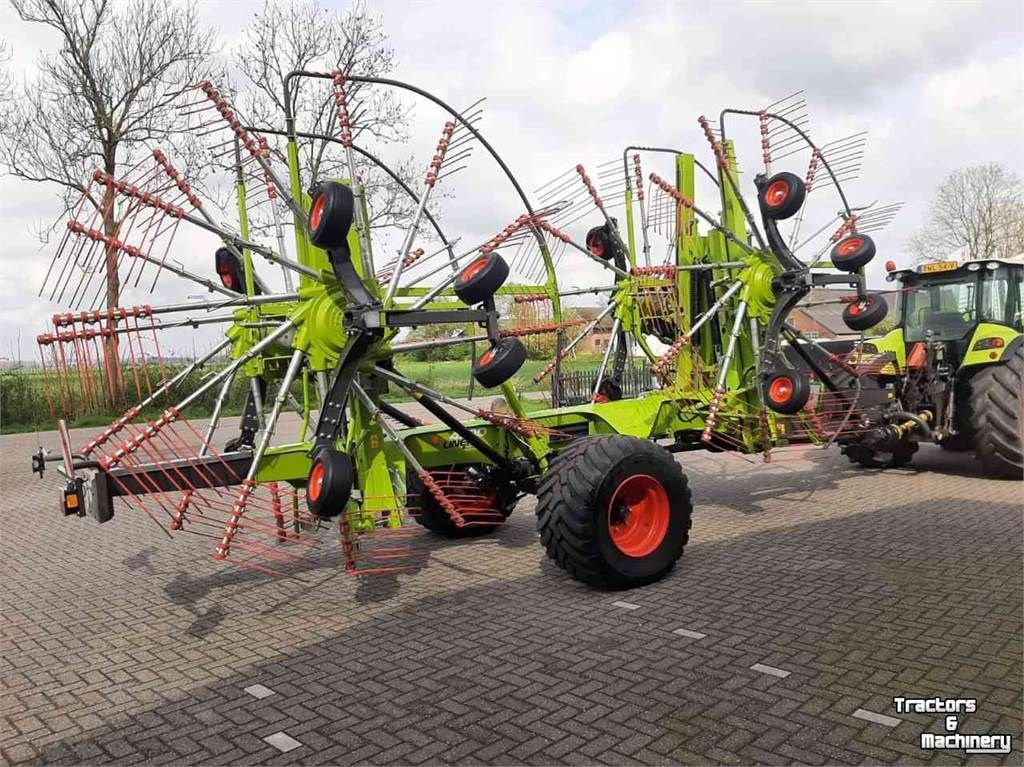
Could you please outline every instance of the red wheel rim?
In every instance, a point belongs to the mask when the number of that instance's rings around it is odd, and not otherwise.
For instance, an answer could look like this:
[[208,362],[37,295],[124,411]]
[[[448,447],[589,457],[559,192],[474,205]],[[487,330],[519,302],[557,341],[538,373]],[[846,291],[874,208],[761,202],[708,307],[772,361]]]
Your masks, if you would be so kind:
[[315,230],[319,228],[326,204],[327,198],[325,194],[321,194],[314,202],[310,215],[310,226],[311,230]]
[[325,469],[323,463],[317,462],[314,466],[309,476],[307,492],[309,499],[315,502],[320,497],[325,476]]
[[493,359],[494,356],[493,349],[490,349],[483,354],[479,359],[478,364],[482,366],[488,365]]
[[852,316],[858,316],[870,306],[871,300],[869,297],[860,302],[854,302],[849,305],[849,314]]
[[770,207],[779,207],[785,202],[789,195],[790,187],[789,182],[781,179],[771,183],[766,189],[764,197],[766,204]]
[[778,377],[773,379],[769,386],[768,395],[771,400],[776,403],[786,403],[791,397],[794,390],[793,382],[788,377]]
[[670,506],[668,494],[660,482],[650,475],[636,474],[625,479],[614,492],[609,507],[609,530],[612,541],[621,553],[633,557],[641,557],[649,555],[661,545],[668,531],[670,520]]
[[864,243],[863,239],[859,237],[850,237],[839,244],[838,251],[839,256],[848,256],[861,249]]
[[481,271],[488,264],[488,259],[485,257],[476,260],[467,266],[463,271],[459,279],[464,282],[468,281]]

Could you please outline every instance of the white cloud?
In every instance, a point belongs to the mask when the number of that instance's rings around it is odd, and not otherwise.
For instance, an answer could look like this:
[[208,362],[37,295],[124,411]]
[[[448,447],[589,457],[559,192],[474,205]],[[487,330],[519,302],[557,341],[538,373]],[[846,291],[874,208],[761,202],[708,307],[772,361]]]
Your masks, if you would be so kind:
[[[458,108],[487,95],[484,131],[530,191],[579,161],[592,165],[617,157],[628,143],[686,148],[707,162],[711,156],[695,121],[699,113],[714,116],[725,106],[758,107],[804,87],[811,107],[814,137],[821,142],[867,127],[872,133],[861,178],[849,188],[857,203],[906,199],[908,205],[897,221],[877,237],[880,255],[874,268],[893,256],[899,262],[902,245],[918,225],[935,184],[950,170],[969,164],[996,160],[1024,173],[1020,126],[1024,120],[1022,69],[1024,11],[1019,3],[696,3],[530,2],[500,3],[387,1],[370,4],[381,13],[399,58],[398,77],[431,90]],[[53,307],[32,297],[48,258],[29,232],[30,225],[55,214],[53,190],[0,178],[0,216],[6,232],[0,243],[0,356],[7,353],[8,340],[21,331],[23,355]],[[444,207],[445,225],[471,242],[495,233],[520,212],[518,201],[481,151],[468,170],[452,179],[457,198]],[[411,152],[427,157],[445,117],[432,106],[410,100],[413,118],[411,146],[384,150],[392,158]],[[17,20],[7,5],[0,7],[0,25],[15,43],[16,65],[30,69],[40,46],[53,46],[48,35]],[[208,2],[200,5],[206,20],[232,40],[257,2]],[[181,238],[177,255],[197,271],[211,272],[212,241],[201,234]],[[759,156],[754,131],[737,131],[747,186]],[[578,284],[591,278],[586,260],[569,256],[561,276]],[[649,168],[670,172],[654,158],[644,158]],[[718,203],[704,199],[704,205],[714,213]]]

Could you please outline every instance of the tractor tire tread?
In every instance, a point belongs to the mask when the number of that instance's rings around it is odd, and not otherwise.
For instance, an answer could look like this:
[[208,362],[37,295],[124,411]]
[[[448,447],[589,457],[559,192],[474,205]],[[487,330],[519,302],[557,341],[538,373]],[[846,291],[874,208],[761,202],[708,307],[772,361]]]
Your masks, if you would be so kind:
[[[640,580],[626,578],[612,568],[600,555],[596,545],[597,532],[592,509],[609,469],[621,461],[642,451],[648,454],[652,462],[662,462],[665,469],[679,474],[685,487],[687,509],[692,510],[691,495],[685,476],[671,454],[648,440],[618,435],[601,435],[580,438],[554,456],[538,487],[537,498],[537,524],[541,542],[550,558],[576,579],[593,586],[619,588],[641,585],[659,580],[675,566],[677,556],[664,568]],[[689,512],[686,517],[680,554],[688,539],[691,521]]]
[[971,378],[970,409],[975,453],[987,475],[1017,479],[1024,479],[1024,440],[1022,436],[1022,401],[1024,397],[1024,346],[1018,346],[1012,353],[1012,357],[1004,362],[983,368]]

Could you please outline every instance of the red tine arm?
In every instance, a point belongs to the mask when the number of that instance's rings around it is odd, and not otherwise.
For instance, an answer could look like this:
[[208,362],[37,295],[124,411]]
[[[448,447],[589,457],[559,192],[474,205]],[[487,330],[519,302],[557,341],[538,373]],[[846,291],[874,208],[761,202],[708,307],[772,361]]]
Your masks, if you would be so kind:
[[337,109],[337,117],[340,129],[340,140],[344,148],[351,148],[352,144],[351,125],[347,105],[347,95],[345,89],[345,74],[340,70],[336,70],[333,74],[333,82],[335,94],[335,102]]
[[140,201],[145,205],[164,211],[168,215],[180,218],[185,215],[184,209],[179,206],[170,203],[164,200],[159,196],[140,189],[135,185],[116,179],[111,175],[96,169],[93,174],[92,180],[114,188],[120,194]]
[[636,177],[637,192],[637,196],[640,201],[644,201],[644,191],[642,175],[640,157],[638,153],[633,156],[635,179]]
[[156,161],[163,169],[166,175],[173,180],[178,188],[186,197],[191,205],[196,208],[201,208],[202,202],[192,190],[190,186],[183,178],[174,166],[169,161],[161,150],[157,149],[153,151],[153,156]]
[[578,164],[575,169],[595,204],[597,208],[603,210],[603,203],[585,169],[582,164]]
[[727,162],[724,149],[721,142],[715,139],[714,134],[706,117],[702,115],[698,118],[698,122],[714,152],[719,167],[723,169],[727,167]]
[[425,180],[425,184],[432,187],[436,182],[446,153],[448,149],[449,143],[456,126],[454,122],[446,122],[444,127],[434,155],[428,168]]
[[214,105],[218,112],[231,128],[235,135],[253,157],[261,158],[261,149],[259,143],[253,139],[243,127],[227,101],[217,89],[208,81],[203,81],[197,86]]
[[427,471],[423,471],[418,474],[420,480],[437,501],[440,506],[444,509],[457,527],[461,527],[465,525],[465,520],[431,475]]
[[656,174],[652,172],[649,177],[651,181],[661,188],[665,192],[683,206],[692,209],[695,203],[690,199],[682,194],[672,185]]
[[762,110],[758,115],[760,128],[762,153],[763,161],[767,169],[771,163],[770,142],[768,136],[768,119],[766,111]]

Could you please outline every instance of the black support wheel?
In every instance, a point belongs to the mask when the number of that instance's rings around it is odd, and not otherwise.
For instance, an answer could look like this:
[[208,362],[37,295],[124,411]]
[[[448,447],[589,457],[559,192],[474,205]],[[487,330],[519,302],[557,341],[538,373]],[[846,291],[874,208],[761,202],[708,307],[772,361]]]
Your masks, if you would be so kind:
[[811,389],[807,377],[793,372],[781,372],[776,374],[769,376],[765,384],[763,395],[765,403],[772,410],[781,414],[795,414],[804,408],[809,398]]
[[971,378],[970,411],[975,453],[987,475],[1020,480],[1024,477],[1024,440],[1022,433],[1024,422],[1024,345],[1018,345],[1006,361],[983,368]]
[[516,501],[515,488],[506,483],[490,486],[469,487],[467,480],[460,478],[455,481],[456,487],[444,478],[471,467],[453,466],[442,470],[431,470],[433,476],[462,515],[466,524],[460,528],[414,472],[407,475],[407,498],[411,515],[418,524],[431,532],[444,538],[455,539],[477,537],[491,533],[502,526],[514,509]]
[[309,222],[310,240],[315,246],[327,250],[339,248],[347,244],[347,236],[354,217],[354,195],[349,187],[336,182],[328,182],[318,189],[309,213]]
[[842,313],[843,322],[853,331],[865,331],[880,323],[888,314],[888,305],[884,297],[877,293],[869,293],[847,304]]
[[780,172],[767,179],[760,188],[758,196],[762,211],[767,218],[774,220],[785,220],[796,214],[803,204],[806,196],[806,187],[803,180],[794,174],[787,172]]
[[833,264],[839,270],[849,272],[856,272],[872,260],[876,253],[876,247],[872,239],[866,235],[860,234],[853,234],[839,241],[831,250],[830,257]]
[[307,482],[306,503],[311,513],[320,518],[333,518],[343,512],[350,498],[355,479],[355,467],[350,455],[331,448],[322,448],[314,456]]
[[509,266],[498,253],[490,253],[476,259],[467,265],[459,274],[454,285],[454,290],[459,299],[468,305],[475,305],[485,301],[493,296],[497,290],[501,288],[509,274]]
[[474,363],[472,372],[474,377],[480,385],[486,388],[492,388],[500,385],[516,374],[527,360],[527,350],[523,344],[518,338],[510,336],[501,339],[492,347],[483,353]]
[[692,502],[687,478],[671,454],[651,441],[618,435],[579,438],[555,456],[542,479],[537,494],[538,531],[549,558],[575,578],[594,587],[629,588],[656,582],[671,572],[687,543],[691,524]]

